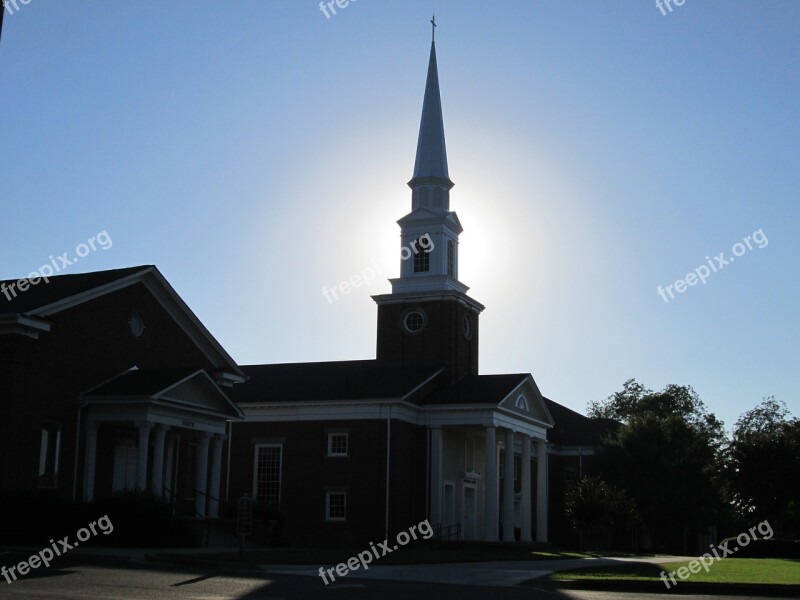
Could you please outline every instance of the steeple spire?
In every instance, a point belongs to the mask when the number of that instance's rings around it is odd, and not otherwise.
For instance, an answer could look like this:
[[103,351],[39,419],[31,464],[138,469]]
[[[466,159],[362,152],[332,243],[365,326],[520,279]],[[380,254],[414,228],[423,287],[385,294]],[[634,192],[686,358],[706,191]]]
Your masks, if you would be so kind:
[[478,375],[478,316],[485,307],[467,295],[468,287],[459,280],[459,236],[463,230],[456,213],[450,210],[449,193],[454,184],[449,178],[435,48],[435,18],[431,18],[432,40],[413,177],[408,184],[412,190],[412,210],[397,222],[400,227],[400,276],[391,280],[392,293],[373,297],[378,306],[377,361],[382,364],[394,366],[444,364],[446,376],[453,383],[468,374]]
[[[449,190],[454,184],[449,179],[442,111],[439,84],[435,45],[435,41],[432,40],[418,141],[413,178],[408,184],[413,190],[423,184],[438,184]],[[435,17],[431,19],[432,29],[432,37],[435,32]]]

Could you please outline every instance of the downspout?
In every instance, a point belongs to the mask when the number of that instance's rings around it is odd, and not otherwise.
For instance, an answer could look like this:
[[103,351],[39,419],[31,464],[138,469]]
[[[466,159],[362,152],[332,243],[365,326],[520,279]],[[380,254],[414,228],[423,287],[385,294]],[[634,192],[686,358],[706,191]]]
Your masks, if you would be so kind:
[[390,469],[391,447],[391,424],[392,406],[390,403],[387,419],[387,436],[386,459],[386,490],[385,495],[385,532],[384,539],[388,539],[389,523],[390,493]]
[[227,503],[229,500],[230,474],[231,457],[232,435],[233,427],[232,429],[233,422],[229,420],[226,424],[228,431],[227,461],[226,476],[226,481],[225,502]]
[[431,447],[431,438],[429,422],[429,414],[426,412],[426,481],[425,479],[426,487],[426,501],[425,512],[426,518],[430,513],[430,469],[431,459],[430,455]]
[[80,442],[81,422],[82,409],[88,404],[85,400],[84,402],[80,403],[78,407],[76,429],[73,478],[73,502],[76,502],[77,498],[77,484],[78,462]]

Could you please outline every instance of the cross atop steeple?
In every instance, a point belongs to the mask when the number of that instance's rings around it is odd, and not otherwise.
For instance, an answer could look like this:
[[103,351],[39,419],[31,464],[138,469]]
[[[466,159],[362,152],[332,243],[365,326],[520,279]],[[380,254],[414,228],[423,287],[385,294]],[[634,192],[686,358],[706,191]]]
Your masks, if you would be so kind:
[[435,29],[437,25],[436,26],[435,19],[435,13],[430,21],[432,25],[432,42],[435,43]]

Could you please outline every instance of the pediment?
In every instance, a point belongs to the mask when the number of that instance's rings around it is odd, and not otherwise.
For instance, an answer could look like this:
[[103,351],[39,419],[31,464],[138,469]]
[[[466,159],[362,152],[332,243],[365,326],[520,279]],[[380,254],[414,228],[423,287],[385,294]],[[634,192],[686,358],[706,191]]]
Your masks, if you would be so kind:
[[507,410],[515,414],[541,422],[549,426],[553,426],[554,422],[553,418],[546,406],[544,399],[535,382],[532,376],[529,375],[513,390],[499,403],[499,407]]

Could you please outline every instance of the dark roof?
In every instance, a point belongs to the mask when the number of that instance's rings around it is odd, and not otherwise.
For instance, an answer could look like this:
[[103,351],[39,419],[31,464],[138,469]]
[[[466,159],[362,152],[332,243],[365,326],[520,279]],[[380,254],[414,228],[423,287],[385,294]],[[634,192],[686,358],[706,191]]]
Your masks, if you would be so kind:
[[597,446],[605,434],[616,429],[621,424],[611,419],[597,419],[587,417],[549,399],[543,398],[553,418],[555,425],[548,433],[548,441],[560,446]]
[[[143,265],[134,267],[78,274],[58,275],[49,278],[49,283],[41,280],[35,286],[31,285],[24,292],[14,288],[16,295],[9,300],[4,294],[0,294],[0,313],[26,313],[60,300],[82,293],[136,273],[154,267],[151,265]],[[0,281],[0,287],[3,283],[8,287],[19,279]]]
[[237,385],[228,393],[232,400],[237,403],[327,400],[353,400],[403,397],[429,379],[442,368],[438,365],[411,367],[383,367],[375,360],[346,361],[277,364],[263,365],[245,365],[240,368],[250,379],[243,384]]
[[441,388],[423,399],[420,403],[424,405],[437,404],[451,404],[476,403],[497,404],[510,394],[512,390],[523,382],[530,375],[526,374],[504,374],[500,375],[467,375],[453,385]]
[[200,369],[188,367],[190,368],[177,368],[145,369],[128,371],[121,375],[106,382],[84,394],[85,397],[130,396],[152,396],[198,371]]

